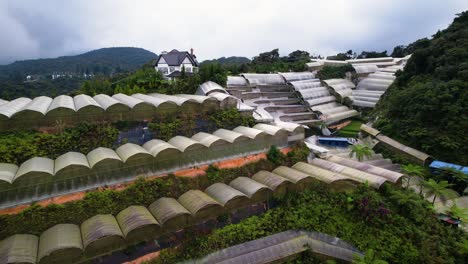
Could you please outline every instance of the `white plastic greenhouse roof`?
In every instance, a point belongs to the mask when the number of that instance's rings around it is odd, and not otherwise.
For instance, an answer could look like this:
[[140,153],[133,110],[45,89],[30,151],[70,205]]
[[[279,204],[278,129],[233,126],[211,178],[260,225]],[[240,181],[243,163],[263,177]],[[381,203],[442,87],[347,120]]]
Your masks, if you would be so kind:
[[264,74],[248,73],[244,73],[240,75],[243,76],[250,84],[254,84],[258,85],[259,84],[274,85],[278,85],[285,84],[285,81],[281,75],[277,74]]
[[118,100],[108,95],[104,94],[99,94],[93,97],[93,99],[105,110],[106,110],[110,107],[116,105],[120,105],[130,108],[128,109],[132,108],[127,105]]
[[216,83],[211,81],[208,81],[201,84],[200,85],[197,90],[196,94],[199,95],[209,95],[212,93],[217,92],[227,94],[227,92],[223,87]]
[[3,181],[10,183],[12,183],[18,170],[18,166],[14,164],[6,163],[0,163],[0,182]]
[[144,148],[155,157],[161,152],[165,150],[170,149],[176,150],[180,152],[180,150],[176,147],[162,140],[156,139],[154,139],[147,142],[143,145],[143,149]]
[[127,143],[123,145],[116,149],[116,153],[119,155],[123,162],[127,162],[127,160],[137,155],[143,154],[146,155],[152,156],[149,152],[142,147],[138,145],[131,143]]
[[4,104],[0,106],[0,115],[2,115],[8,118],[12,117],[15,113],[19,111],[29,103],[33,100],[30,99],[21,97]]
[[168,143],[176,147],[182,152],[186,151],[188,148],[195,147],[205,147],[204,145],[197,141],[183,136],[175,136],[168,141]]
[[100,109],[103,110],[103,109],[93,98],[88,95],[83,94],[79,94],[81,95],[78,95],[73,98],[75,106],[76,111],[78,111],[83,108],[88,107],[95,107]]
[[49,107],[48,112],[50,112],[56,109],[65,108],[65,109],[69,109],[75,111],[76,111],[74,102],[73,98],[67,95],[61,95],[59,96],[54,98],[52,102]]
[[313,79],[315,78],[315,76],[312,72],[308,72],[280,72],[279,74],[288,82]]
[[266,133],[263,131],[258,129],[246,127],[244,126],[239,126],[235,128],[232,131],[240,133],[252,139],[254,139],[258,137],[259,135],[263,135]]
[[228,141],[229,142],[233,143],[240,139],[247,139],[248,137],[241,133],[235,132],[230,130],[222,129],[218,129],[212,134]]
[[24,175],[31,172],[41,172],[46,173],[52,175],[54,174],[54,160],[47,158],[39,157],[35,157],[33,158],[28,160],[22,163],[19,168],[17,172],[14,180],[15,180]]
[[20,113],[24,111],[32,111],[40,113],[44,115],[46,115],[47,112],[50,104],[52,103],[53,99],[49,97],[44,96],[40,96],[35,98],[22,109],[15,114]]
[[228,76],[227,79],[227,87],[241,87],[246,86],[248,85],[247,81],[244,77],[240,76]]
[[138,94],[133,94],[132,97],[140,100],[147,103],[152,105],[156,107],[158,107],[163,104],[169,103],[171,104],[175,104],[175,103],[169,101],[158,97],[148,95],[137,93]]
[[54,174],[56,174],[60,171],[70,166],[83,166],[89,168],[90,168],[87,158],[84,154],[77,152],[68,152],[60,156],[55,159],[54,168]]
[[130,108],[134,108],[136,106],[144,103],[143,101],[134,97],[119,93],[120,94],[115,94],[111,97],[113,98],[130,107]]
[[100,147],[89,152],[87,155],[88,162],[91,168],[92,168],[97,164],[102,161],[107,160],[114,160],[122,162],[121,158],[118,155],[114,150],[108,148]]
[[369,65],[367,64],[363,65],[357,64],[353,64],[353,68],[354,68],[357,74],[362,74],[373,73],[377,71],[378,71],[378,67],[375,65]]
[[270,135],[272,135],[274,136],[281,132],[286,132],[286,130],[280,127],[266,124],[259,123],[252,127],[255,129],[261,130],[262,131]]
[[213,145],[219,144],[223,144],[228,143],[228,141],[219,137],[218,136],[203,132],[200,132],[192,136],[192,139],[199,142],[207,147],[211,147]]

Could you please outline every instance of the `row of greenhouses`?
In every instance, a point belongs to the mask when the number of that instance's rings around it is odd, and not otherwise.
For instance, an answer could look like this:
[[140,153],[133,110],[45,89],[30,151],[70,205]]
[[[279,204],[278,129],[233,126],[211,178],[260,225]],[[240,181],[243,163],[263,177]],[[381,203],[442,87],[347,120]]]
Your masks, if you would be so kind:
[[350,262],[358,256],[363,256],[361,252],[346,242],[338,238],[323,233],[298,230],[289,230],[283,232],[271,235],[265,237],[240,244],[214,252],[205,257],[200,259],[183,262],[185,264],[205,264],[228,263],[249,263],[254,264],[265,263],[265,259],[270,263],[282,263],[293,259],[300,254],[309,250],[322,256],[326,256],[345,261]]
[[87,154],[72,152],[65,153],[54,160],[43,157],[31,158],[20,165],[5,163],[0,164],[0,207],[5,207],[67,193],[78,191],[134,180],[136,176],[152,176],[204,164],[208,164],[234,157],[263,152],[273,145],[280,147],[287,146],[290,132],[279,127],[265,124],[257,124],[252,128],[241,126],[237,127],[232,130],[220,129],[211,134],[200,132],[190,138],[181,136],[172,137],[168,142],[156,139],[147,142],[142,146],[130,143],[125,144],[114,150],[100,147],[91,151]]
[[222,104],[222,100],[218,100],[213,97],[194,95],[167,95],[154,93],[152,94],[134,94],[130,96],[123,94],[116,94],[111,96],[103,94],[99,94],[93,97],[82,94],[72,97],[67,95],[63,95],[53,98],[45,96],[40,96],[33,99],[27,98],[20,98],[10,101],[0,100],[0,130],[8,130],[20,128],[30,128],[54,125],[58,122],[62,122],[66,124],[72,124],[85,121],[96,121],[141,120],[148,119],[167,114],[171,114],[179,111],[204,112],[214,111],[220,108]]
[[430,155],[405,145],[383,134],[378,130],[372,127],[362,124],[360,128],[362,131],[368,134],[377,140],[376,148],[382,147],[387,148],[398,153],[407,157],[416,163],[423,165],[428,165],[434,159]]
[[198,224],[243,207],[268,200],[272,197],[290,192],[303,191],[318,181],[330,184],[331,188],[338,191],[345,191],[355,187],[362,182],[370,182],[370,187],[379,187],[383,181],[398,182],[394,175],[390,175],[388,171],[383,169],[379,171],[372,170],[362,171],[343,165],[339,168],[324,168],[320,164],[314,165],[300,162],[291,167],[280,166],[271,172],[265,171],[259,171],[250,178],[246,177],[239,177],[233,180],[228,184],[216,183],[203,190],[190,190],[183,194],[177,199],[164,197],[159,199],[147,207],[141,206],[131,206],[123,210],[115,216],[111,215],[97,215],[86,220],[79,226],[65,223],[56,225],[43,232],[39,237],[27,234],[17,234],[0,241],[0,263],[48,263],[79,262],[107,254],[134,244],[155,239],[167,233],[176,231],[192,225]]

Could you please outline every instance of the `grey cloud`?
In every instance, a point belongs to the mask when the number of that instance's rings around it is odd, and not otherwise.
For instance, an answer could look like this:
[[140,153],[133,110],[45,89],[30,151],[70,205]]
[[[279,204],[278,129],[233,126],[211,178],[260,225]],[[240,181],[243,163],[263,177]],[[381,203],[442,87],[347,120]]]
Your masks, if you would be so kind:
[[411,0],[355,0],[351,1],[335,0],[320,1],[300,0],[255,0],[220,1],[216,0],[190,1],[178,0],[165,1],[153,0],[126,1],[122,0],[72,0],[64,1],[54,0],[30,1],[5,0],[0,3],[0,63],[5,63],[17,59],[52,57],[112,46],[132,46],[141,47],[157,53],[163,50],[194,48],[200,60],[232,55],[252,57],[263,51],[279,48],[283,55],[297,49],[303,49],[315,54],[328,55],[350,49],[357,51],[365,50],[390,51],[396,45],[409,43],[423,37],[428,37],[439,29],[444,28],[453,20],[455,14],[468,8],[468,0]]

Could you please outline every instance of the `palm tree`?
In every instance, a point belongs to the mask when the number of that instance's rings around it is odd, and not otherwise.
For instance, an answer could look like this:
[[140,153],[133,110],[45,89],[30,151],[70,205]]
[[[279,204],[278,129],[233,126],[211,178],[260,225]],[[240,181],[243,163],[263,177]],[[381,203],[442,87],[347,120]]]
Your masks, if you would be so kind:
[[373,250],[372,249],[368,249],[370,250],[367,250],[364,256],[356,256],[352,262],[352,263],[357,264],[387,264],[387,262],[383,260],[378,259],[375,255]]
[[463,222],[468,222],[468,208],[462,208],[458,207],[455,201],[454,201],[452,206],[449,208],[448,213],[451,217],[461,220]]
[[[408,165],[404,165],[401,167],[405,174],[407,178],[407,184],[406,188],[408,188],[410,184],[410,180],[414,177],[421,178],[423,178],[424,174],[424,168],[420,166],[412,164],[406,164]],[[422,191],[422,188],[419,190]]]
[[351,146],[351,151],[349,155],[350,159],[351,158],[354,156],[359,160],[357,161],[361,161],[366,157],[368,158],[372,156],[373,152],[369,146],[365,144],[356,144]]
[[446,181],[442,181],[438,182],[432,179],[427,180],[429,181],[423,181],[423,186],[427,189],[426,198],[431,196],[431,195],[435,196],[433,198],[432,205],[434,205],[436,198],[439,197],[444,202],[450,199],[458,197],[458,192],[457,194],[454,190],[447,188],[449,187],[453,185],[454,184],[450,184]]

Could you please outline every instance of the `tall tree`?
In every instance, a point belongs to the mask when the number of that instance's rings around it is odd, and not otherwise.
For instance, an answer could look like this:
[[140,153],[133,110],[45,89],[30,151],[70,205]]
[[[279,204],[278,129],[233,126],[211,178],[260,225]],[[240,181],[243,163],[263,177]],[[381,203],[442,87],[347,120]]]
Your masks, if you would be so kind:
[[432,179],[427,180],[429,181],[425,181],[423,185],[426,191],[426,198],[432,196],[433,196],[432,204],[434,204],[437,197],[438,197],[444,202],[450,199],[458,197],[458,194],[453,190],[448,188],[453,185],[451,183],[450,185],[447,181],[443,181],[437,182]]
[[373,152],[369,146],[365,144],[355,144],[350,147],[351,149],[349,156],[351,158],[354,156],[358,161],[362,161],[366,156],[367,158],[372,156]]

